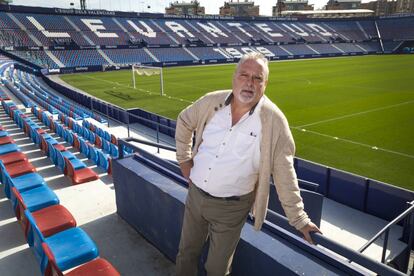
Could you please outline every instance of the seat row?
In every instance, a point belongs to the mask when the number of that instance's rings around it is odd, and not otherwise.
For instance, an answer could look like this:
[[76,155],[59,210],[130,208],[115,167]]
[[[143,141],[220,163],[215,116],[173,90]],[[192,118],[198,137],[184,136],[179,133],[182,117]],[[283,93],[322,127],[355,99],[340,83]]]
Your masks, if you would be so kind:
[[[59,204],[59,200],[55,193],[48,187],[43,177],[36,173],[36,168],[28,161],[28,157],[24,154],[4,128],[0,125],[0,175],[6,196],[11,200],[14,212],[23,229],[26,239],[40,265],[40,269],[43,275],[63,275],[62,271],[78,267],[64,275],[119,275],[115,268],[106,260],[99,258],[99,252],[96,245],[86,232],[76,226],[76,221],[70,212],[63,206]],[[3,100],[2,105],[9,116],[14,119],[16,115],[22,117],[17,108],[12,102],[7,102]]]
[[[107,122],[102,117],[85,108],[80,107],[62,99],[49,92],[38,82],[33,81],[33,78],[29,78],[30,74],[14,69],[10,65],[7,72],[12,82],[11,84],[9,80],[4,81],[8,88],[15,94],[16,94],[26,107],[30,107],[36,104],[31,101],[33,100],[44,108],[55,114],[57,113],[56,109],[63,113],[76,119],[79,119],[91,117],[101,122]],[[28,98],[32,99],[28,100]]]
[[99,177],[94,171],[89,168],[80,160],[55,139],[35,122],[26,115],[13,104],[2,104],[5,110],[21,129],[23,129],[27,136],[29,136],[35,144],[39,145],[40,149],[48,155],[56,166],[66,175],[69,176],[73,184],[80,184],[98,179]]
[[80,151],[84,155],[94,163],[110,174],[111,174],[111,159],[110,155],[106,153],[96,144],[98,139],[92,132],[88,133],[81,132],[82,126],[77,123],[74,119],[60,113],[59,117],[64,119],[59,122],[58,120],[54,120],[52,114],[35,107],[32,110],[33,114],[39,118],[48,127],[72,146]]
[[[97,136],[101,138],[102,148],[106,153],[110,154],[113,158],[117,158],[119,155],[118,144],[118,140],[116,136],[101,128],[97,126],[91,122],[83,119],[82,124],[84,132],[92,132],[96,134]],[[125,155],[128,154],[133,153],[133,149],[125,146],[122,147]]]
[[66,114],[77,119],[86,118],[91,117],[98,121],[102,123],[107,122],[101,116],[83,107],[78,106],[55,95],[49,92],[47,88],[42,86],[42,84],[32,75],[26,72],[27,73],[21,74],[21,78],[26,84],[30,85],[33,90],[37,90],[39,92],[46,98],[47,98],[47,102],[59,109]]
[[[97,165],[102,168],[110,174],[111,170],[112,158],[117,158],[119,155],[118,148],[116,145],[109,142],[89,129],[80,124],[71,118],[60,113],[59,117],[61,122],[73,132],[77,134],[78,141],[79,145],[79,150]],[[61,127],[58,127],[58,134],[61,130],[62,132]],[[77,142],[74,142],[74,146],[77,147]]]
[[[41,149],[48,155],[51,160],[65,175],[69,176],[73,184],[80,184],[98,179],[99,177],[95,172],[86,166],[86,164],[79,159],[63,145],[61,144],[49,134],[44,131],[43,129],[39,130],[39,126],[30,119],[19,119],[17,116],[18,124],[25,124],[26,126],[27,132],[32,139],[34,143],[38,144]],[[52,115],[46,111],[40,110],[36,107],[32,107],[32,112],[38,115],[38,119],[43,120],[41,119]],[[71,145],[73,145],[74,136],[70,132],[66,135],[72,139]],[[55,129],[47,125],[51,130],[56,132]],[[70,142],[67,136],[65,140]]]

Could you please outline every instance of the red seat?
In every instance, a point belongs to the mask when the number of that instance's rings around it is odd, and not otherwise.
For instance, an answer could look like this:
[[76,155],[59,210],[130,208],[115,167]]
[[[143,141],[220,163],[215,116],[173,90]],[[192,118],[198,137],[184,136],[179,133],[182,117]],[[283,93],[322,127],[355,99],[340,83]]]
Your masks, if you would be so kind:
[[118,145],[118,141],[116,137],[112,134],[111,135],[111,143],[117,145]]
[[[36,224],[44,237],[48,237],[52,235],[65,230],[76,226],[76,221],[72,214],[62,205],[58,204],[59,205],[52,205],[31,213],[36,222]],[[26,206],[20,193],[13,187],[12,191],[16,198],[18,203],[16,213],[17,218],[20,222],[24,231],[25,236],[27,240],[29,227],[27,219],[24,212],[26,210]]]
[[5,166],[8,174],[13,178],[15,177],[29,173],[36,172],[36,168],[28,161],[17,161],[19,162],[12,163]]
[[0,137],[0,145],[8,144],[11,143],[15,143],[15,141],[11,138],[13,137],[7,136],[3,136],[5,137]]
[[80,148],[80,144],[79,139],[77,134],[73,133],[73,147],[79,150]]
[[87,167],[82,169],[74,170],[74,168],[71,162],[65,156],[65,162],[67,171],[67,175],[71,177],[72,183],[74,185],[83,183],[99,179],[99,176],[91,169]]
[[12,152],[6,154],[0,155],[0,161],[2,161],[4,165],[6,165],[17,162],[22,161],[27,161],[28,159],[26,155],[24,153],[20,152]]
[[39,128],[40,129],[36,129],[37,133],[40,135],[47,133],[46,130]]
[[66,147],[61,144],[57,144],[53,145],[55,149],[57,149],[59,151],[66,151]]
[[98,258],[83,264],[65,274],[64,275],[57,265],[54,257],[49,247],[46,243],[42,243],[42,247],[44,252],[48,259],[48,263],[44,275],[49,276],[55,275],[60,276],[66,275],[64,276],[119,276],[120,274],[112,265],[111,263],[106,260],[102,258]]
[[102,148],[102,142],[101,138],[97,135],[95,137],[95,144],[98,148]]
[[44,236],[47,237],[62,231],[76,226],[76,221],[72,214],[62,205],[53,205],[31,213],[34,218],[36,223],[36,224]]

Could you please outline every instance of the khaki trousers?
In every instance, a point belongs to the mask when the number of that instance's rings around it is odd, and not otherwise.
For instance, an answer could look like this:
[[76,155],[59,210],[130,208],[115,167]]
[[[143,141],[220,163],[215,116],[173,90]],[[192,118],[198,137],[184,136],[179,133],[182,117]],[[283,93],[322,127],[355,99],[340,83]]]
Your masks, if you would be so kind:
[[197,275],[198,264],[203,246],[208,236],[210,241],[208,255],[205,265],[205,268],[208,276],[221,276],[226,275],[229,271],[235,249],[240,238],[241,230],[245,222],[254,200],[254,192],[241,196],[239,200],[230,200],[213,198],[205,194],[197,188],[194,184],[190,184],[185,207],[184,218],[179,249],[176,260],[176,274],[179,276],[192,276]]

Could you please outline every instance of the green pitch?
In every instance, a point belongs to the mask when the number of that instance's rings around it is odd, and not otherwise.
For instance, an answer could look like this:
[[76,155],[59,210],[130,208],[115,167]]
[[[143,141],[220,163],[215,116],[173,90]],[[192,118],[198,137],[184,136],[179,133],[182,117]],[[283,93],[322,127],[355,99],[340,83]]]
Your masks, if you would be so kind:
[[[270,64],[270,77],[266,95],[284,111],[290,123],[297,147],[296,156],[309,160],[409,189],[414,191],[414,55],[402,56],[368,56],[275,62]],[[122,71],[66,75],[62,77],[63,80],[97,97],[125,108],[139,107],[175,119],[180,110],[205,93],[211,91],[231,88],[231,80],[235,65],[222,65],[218,66],[164,68],[164,89],[166,96],[160,97],[158,77],[148,77],[138,81],[137,89],[133,89],[131,71]]]

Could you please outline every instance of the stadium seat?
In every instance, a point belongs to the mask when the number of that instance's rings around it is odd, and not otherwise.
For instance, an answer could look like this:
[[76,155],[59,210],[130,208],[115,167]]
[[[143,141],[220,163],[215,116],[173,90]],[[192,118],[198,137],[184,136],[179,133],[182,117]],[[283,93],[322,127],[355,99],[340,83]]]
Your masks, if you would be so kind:
[[8,144],[12,143],[16,143],[15,142],[12,138],[13,137],[7,136],[3,136],[5,137],[0,137],[0,145]]
[[72,184],[75,184],[74,185],[83,183],[88,182],[99,179],[99,176],[91,169],[87,167],[76,169],[74,168],[73,163],[73,159],[72,161],[66,158],[64,158],[67,170],[67,174],[70,178],[71,176]]
[[2,155],[13,152],[20,151],[19,147],[16,144],[12,143],[14,144],[10,144],[0,145],[0,155]]
[[110,146],[110,154],[112,158],[118,158],[119,154],[118,147],[115,145],[111,143]]
[[104,153],[110,154],[111,149],[110,146],[110,142],[106,141],[108,140],[102,139],[102,149]]
[[[32,214],[37,226],[45,238],[52,235],[65,230],[76,226],[76,221],[70,212],[63,206],[59,204],[55,204],[57,205],[52,205],[30,213]],[[17,199],[19,211],[20,217],[18,218],[21,224],[25,234],[25,238],[27,239],[29,246],[33,246],[33,233],[30,233],[33,229],[28,226],[26,215],[25,211],[27,208],[20,193],[16,192],[16,190],[13,190],[14,195]]]
[[61,270],[58,266],[56,262],[55,258],[49,247],[46,243],[42,243],[42,247],[45,254],[47,258],[48,263],[45,272],[44,276],[55,276],[53,275],[61,276],[65,275],[66,276],[119,276],[120,274],[106,259],[98,258],[83,264],[72,270],[67,273],[63,274]]
[[88,148],[88,158],[94,162],[96,164],[98,164],[98,154],[97,150],[98,151],[95,147],[95,146],[91,144],[87,144]]
[[0,161],[5,165],[21,161],[26,161],[28,160],[27,156],[23,153],[19,151],[15,152],[13,152],[1,155],[0,156]]
[[1,130],[0,133],[0,137],[5,137],[9,135],[7,131]]
[[108,154],[105,153],[101,150],[99,150],[97,151],[98,155],[98,166],[102,168],[106,171],[109,171],[110,167],[110,163],[109,162],[110,158]]
[[6,183],[7,179],[7,177],[13,178],[26,174],[36,172],[36,168],[28,161],[20,161],[16,162],[5,165],[1,162],[0,161],[0,165],[1,179],[3,183]]
[[54,153],[56,153],[56,162],[61,171],[67,174],[67,166],[65,162],[65,158],[69,160],[71,165],[74,169],[74,170],[78,170],[86,167],[86,165],[80,160],[75,157],[71,152],[67,151],[63,151],[61,152],[57,150],[55,150]]
[[79,138],[80,148],[80,152],[86,156],[88,157],[89,155],[89,148],[88,146],[89,142],[86,142],[83,138]]
[[44,274],[48,265],[48,261],[42,246],[42,242],[47,244],[55,259],[58,268],[63,271],[77,266],[94,259],[99,256],[98,248],[91,238],[89,237],[85,231],[78,227],[73,227],[57,233],[48,237],[44,236],[38,227],[34,218],[30,212],[26,209],[25,213],[28,223],[28,227],[33,228],[28,232],[33,236],[29,238],[33,241],[32,246],[36,257],[40,264],[42,274]]
[[[11,190],[11,195],[10,199],[17,218],[20,219],[20,211],[21,209],[25,210],[26,209],[32,212],[42,209],[46,207],[54,205],[59,204],[59,200],[55,193],[49,188],[45,184],[37,187],[20,193],[14,186]],[[22,198],[22,202],[24,202],[24,206],[20,206],[20,202],[16,199],[19,194]]]
[[43,178],[37,173],[30,173],[13,178],[12,178],[6,175],[6,179],[4,183],[3,181],[5,195],[9,198],[11,198],[11,190],[13,187],[17,189],[17,191],[22,192],[41,186],[46,185],[46,183]]

